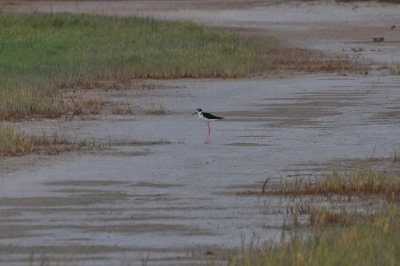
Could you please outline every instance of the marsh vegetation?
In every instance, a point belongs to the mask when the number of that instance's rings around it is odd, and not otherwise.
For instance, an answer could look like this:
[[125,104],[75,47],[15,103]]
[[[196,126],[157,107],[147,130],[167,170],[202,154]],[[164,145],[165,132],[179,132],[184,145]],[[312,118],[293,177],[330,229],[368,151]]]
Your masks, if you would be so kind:
[[[161,22],[149,18],[127,17],[113,17],[94,15],[52,14],[17,14],[0,12],[0,99],[0,120],[28,119],[34,117],[56,118],[89,114],[99,114],[104,102],[98,99],[83,100],[64,96],[70,91],[87,91],[93,89],[110,89],[118,87],[133,89],[132,80],[139,79],[213,78],[231,78],[272,73],[315,72],[332,72],[361,71],[361,67],[340,58],[328,59],[304,50],[284,48],[278,41],[243,36],[224,30],[213,29],[190,22]],[[147,109],[144,114],[155,115],[164,114],[168,111],[161,107]],[[114,106],[112,114],[133,114],[134,110],[121,108]],[[10,131],[1,130],[2,138],[9,138]],[[14,142],[24,139],[16,136]],[[3,154],[19,154],[14,152],[3,152]],[[10,149],[3,146],[3,150]]]
[[[68,89],[88,89],[101,87],[103,81],[128,82],[137,78],[170,79],[174,78],[233,77],[240,77],[279,68],[283,65],[289,66],[293,54],[288,54],[280,48],[276,42],[267,42],[254,38],[247,38],[225,31],[212,29],[189,22],[161,22],[146,18],[129,17],[123,18],[89,15],[51,14],[16,14],[0,13],[0,59],[2,63],[0,89],[2,101],[0,108],[0,119],[9,119],[25,118],[30,116],[59,117],[75,108],[59,97],[59,90]],[[301,60],[307,60],[307,55],[303,54]]]
[[[22,14],[0,13],[0,96],[2,100],[0,106],[0,120],[26,119],[32,117],[56,118],[67,115],[99,114],[103,102],[96,99],[83,101],[64,96],[67,90],[110,89],[110,83],[119,84],[129,88],[131,80],[142,78],[169,78],[238,77],[287,68],[296,60],[300,61],[298,66],[311,59],[309,54],[293,50],[289,52],[274,41],[268,42],[255,38],[241,37],[236,34],[225,31],[212,29],[189,22],[161,22],[146,18],[122,18],[88,15],[56,14]],[[28,137],[17,134],[15,130],[2,129],[0,132],[2,156],[23,154],[36,150],[35,145]],[[145,110],[145,114],[163,114],[167,111],[162,107]],[[130,114],[135,113],[130,109],[124,110],[116,105],[112,112],[116,114]],[[328,63],[326,67],[331,67],[333,63]]]
[[400,249],[398,244],[400,240],[400,211],[398,205],[392,205],[379,211],[373,217],[356,219],[352,224],[345,228],[327,227],[316,226],[311,237],[306,239],[299,235],[294,235],[290,237],[288,241],[283,241],[278,244],[266,244],[260,247],[249,247],[241,258],[231,260],[227,265],[340,265],[396,265],[400,258]]
[[[281,182],[269,185],[266,183],[260,194],[263,195],[289,196],[293,197],[300,196],[321,196],[328,197],[337,195],[349,197],[356,196],[354,197],[372,196],[370,195],[379,196],[394,201],[400,199],[400,178],[389,174],[371,170],[363,171],[359,170],[349,174],[334,172],[330,175],[319,177],[312,179],[298,178],[293,181],[281,181]],[[252,191],[242,192],[252,194]]]
[[[274,185],[270,185],[268,189],[263,188],[263,192],[257,192],[253,195],[262,195],[288,197],[295,199],[301,199],[305,197],[317,197],[310,203],[299,201],[292,207],[290,214],[293,219],[289,235],[283,235],[279,243],[265,243],[257,245],[251,245],[243,250],[241,254],[231,260],[227,265],[358,265],[362,264],[371,265],[395,265],[399,260],[400,248],[397,244],[400,240],[400,210],[399,206],[400,196],[400,180],[398,176],[393,176],[380,172],[370,170],[366,171],[357,171],[351,174],[341,174],[337,173],[307,181],[297,180]],[[368,207],[354,207],[350,201],[353,197],[354,204],[363,201],[369,202]],[[296,230],[305,226],[310,227],[311,235],[300,230]],[[308,217],[302,223],[298,222],[300,216]],[[252,195],[249,191],[243,195]]]

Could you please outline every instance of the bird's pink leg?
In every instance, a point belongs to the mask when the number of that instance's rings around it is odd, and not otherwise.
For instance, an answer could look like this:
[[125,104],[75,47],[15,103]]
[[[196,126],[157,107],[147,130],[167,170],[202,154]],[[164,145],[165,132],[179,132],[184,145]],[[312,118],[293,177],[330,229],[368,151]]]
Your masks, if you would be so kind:
[[211,127],[209,121],[208,124],[208,145],[211,141]]
[[205,144],[209,144],[210,142],[210,134],[211,130],[209,122],[208,123],[208,133],[206,139]]

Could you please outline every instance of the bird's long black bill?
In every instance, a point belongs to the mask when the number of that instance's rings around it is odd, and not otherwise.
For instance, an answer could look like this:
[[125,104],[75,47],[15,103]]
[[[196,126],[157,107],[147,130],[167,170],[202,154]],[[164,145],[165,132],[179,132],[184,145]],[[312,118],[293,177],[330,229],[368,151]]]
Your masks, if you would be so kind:
[[195,112],[191,115],[193,115],[197,114],[197,112]]

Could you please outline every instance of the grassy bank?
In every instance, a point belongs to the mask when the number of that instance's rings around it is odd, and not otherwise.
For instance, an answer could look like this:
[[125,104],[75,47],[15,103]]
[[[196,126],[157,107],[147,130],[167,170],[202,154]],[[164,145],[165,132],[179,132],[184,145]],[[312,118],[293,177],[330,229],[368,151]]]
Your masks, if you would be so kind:
[[366,171],[357,171],[349,175],[341,174],[336,172],[324,177],[320,177],[313,180],[304,181],[299,179],[294,182],[290,182],[282,183],[272,188],[269,192],[276,195],[297,196],[313,195],[326,196],[336,195],[353,196],[362,196],[379,195],[384,197],[388,200],[396,200],[400,199],[400,178],[398,177],[375,171],[370,170]]
[[320,196],[324,197],[339,196],[344,196],[350,199],[354,196],[359,197],[378,196],[389,201],[396,201],[400,200],[400,179],[399,177],[371,170],[359,171],[349,174],[343,174],[335,172],[329,175],[318,177],[314,179],[306,179],[300,178],[290,181],[268,184],[269,178],[264,182],[261,191],[246,191],[237,193],[241,195],[280,196],[298,197],[301,196]]
[[[174,78],[197,77],[236,77],[259,71],[262,64],[270,61],[273,56],[269,51],[275,48],[274,44],[262,42],[254,39],[242,38],[231,33],[211,29],[191,23],[158,22],[151,19],[141,18],[119,18],[89,15],[53,14],[12,14],[0,12],[0,99],[0,120],[24,119],[31,117],[57,118],[65,114],[73,115],[80,114],[89,107],[86,103],[63,98],[61,92],[66,89],[89,89],[101,86],[103,81],[127,82],[136,78]],[[8,156],[25,154],[37,150],[37,143],[13,130],[0,129],[0,156]]]
[[[235,266],[266,265],[397,265],[400,260],[400,209],[400,181],[399,177],[371,171],[357,172],[351,175],[342,175],[335,173],[329,176],[311,182],[302,182],[296,181],[270,187],[268,191],[264,191],[263,194],[288,196],[300,199],[314,195],[318,200],[303,210],[308,219],[302,226],[307,226],[311,229],[305,235],[298,232],[294,226],[295,231],[283,237],[280,243],[267,243],[263,245],[244,248],[240,255],[231,259],[227,265]],[[331,199],[330,195],[361,196],[370,203],[368,209],[353,209],[351,203],[347,205],[336,205],[338,199]],[[330,203],[329,206],[319,203]],[[362,200],[358,198],[356,202]]]
[[231,33],[211,29],[191,23],[158,22],[151,19],[139,18],[118,18],[88,15],[52,14],[10,14],[0,13],[0,96],[2,100],[0,108],[0,119],[22,118],[32,115],[51,117],[60,116],[68,110],[68,106],[56,97],[57,89],[75,87],[90,88],[102,80],[126,81],[139,78],[238,77],[261,71],[263,65],[275,62],[274,54],[275,44],[262,42],[254,39],[243,38]]
[[16,14],[0,13],[0,96],[2,100],[0,107],[0,119],[8,119],[23,118],[31,116],[58,117],[67,112],[71,112],[71,107],[56,95],[59,89],[70,88],[83,88],[88,89],[98,86],[100,80],[126,82],[136,78],[164,78],[241,77],[249,75],[283,70],[294,71],[345,71],[351,66],[338,60],[327,60],[322,63],[307,52],[282,48],[277,41],[265,41],[254,38],[241,37],[236,34],[225,31],[212,29],[189,22],[161,22],[151,19],[130,17],[122,18],[91,15],[53,14]]
[[400,260],[400,218],[400,210],[398,205],[392,205],[391,207],[376,214],[373,218],[367,219],[359,219],[355,223],[348,227],[339,229],[334,227],[325,228],[321,227],[316,227],[314,234],[311,238],[305,240],[298,236],[293,236],[287,241],[283,241],[279,244],[269,244],[261,248],[249,248],[242,258],[232,260],[227,264],[232,266],[265,265],[397,265]]
[[[128,84],[135,79],[151,78],[158,79],[189,78],[228,78],[241,77],[256,74],[303,71],[308,72],[338,72],[354,70],[354,65],[346,61],[321,59],[307,51],[283,48],[277,41],[245,37],[226,31],[214,29],[188,22],[162,22],[147,18],[126,17],[122,18],[93,15],[52,14],[17,14],[0,12],[0,99],[0,120],[24,119],[34,117],[58,118],[64,115],[72,116],[87,113],[93,113],[92,106],[82,101],[63,97],[64,90],[101,88],[104,84]],[[9,138],[9,132],[0,131],[0,138]],[[96,106],[97,113],[100,107]]]

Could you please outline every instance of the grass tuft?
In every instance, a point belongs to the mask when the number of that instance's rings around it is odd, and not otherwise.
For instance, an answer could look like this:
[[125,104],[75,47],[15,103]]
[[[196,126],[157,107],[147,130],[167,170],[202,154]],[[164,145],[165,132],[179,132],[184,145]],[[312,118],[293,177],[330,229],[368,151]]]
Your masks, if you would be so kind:
[[161,104],[156,104],[152,103],[148,108],[144,110],[144,113],[150,115],[163,115],[167,113],[166,108]]
[[33,152],[37,149],[35,145],[31,138],[19,133],[14,129],[4,128],[0,127],[0,157],[11,156],[17,156]]
[[400,177],[388,175],[386,174],[370,170],[368,171],[358,171],[350,175],[339,174],[335,172],[331,175],[313,180],[304,181],[301,179],[297,179],[293,182],[287,182],[268,186],[268,190],[264,189],[262,194],[269,195],[279,195],[294,196],[315,195],[328,196],[332,195],[357,196],[377,195],[384,196],[387,200],[396,201],[400,200]]
[[290,236],[289,240],[283,240],[278,244],[271,243],[259,248],[252,247],[246,250],[240,258],[232,259],[227,265],[234,266],[263,265],[371,265],[397,265],[400,260],[400,247],[398,244],[400,241],[400,209],[398,205],[392,205],[387,210],[382,210],[370,219],[359,219],[352,225],[347,228],[343,228],[339,230],[331,227],[324,230],[318,227],[313,236],[305,238],[300,235],[294,235]]
[[20,156],[32,153],[38,153],[52,155],[58,154],[61,152],[93,149],[101,146],[96,143],[84,140],[78,141],[72,141],[62,136],[56,134],[51,136],[28,136],[16,129],[0,127],[0,157]]
[[56,134],[48,136],[47,135],[37,136],[28,136],[16,129],[0,127],[0,157],[21,156],[33,153],[51,155],[56,155],[62,152],[81,151],[94,151],[109,150],[114,147],[123,146],[139,146],[162,145],[167,145],[172,143],[170,141],[163,139],[152,141],[122,140],[107,140],[103,139],[81,140],[73,140],[68,137]]
[[394,68],[393,73],[394,71],[394,74],[400,75],[400,65],[396,65]]
[[355,214],[351,214],[344,208],[342,208],[338,211],[326,208],[320,208],[314,207],[312,208],[311,208],[308,215],[309,215],[309,224],[313,226],[318,225],[318,226],[337,225],[343,226],[348,226],[352,220],[352,216],[355,216]]

